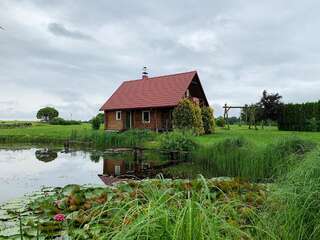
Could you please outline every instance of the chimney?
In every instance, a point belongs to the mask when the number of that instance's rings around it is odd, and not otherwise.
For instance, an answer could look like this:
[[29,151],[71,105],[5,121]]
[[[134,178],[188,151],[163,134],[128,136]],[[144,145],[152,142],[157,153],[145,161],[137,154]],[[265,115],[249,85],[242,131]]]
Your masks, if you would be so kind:
[[143,81],[144,79],[148,79],[148,76],[147,67],[143,67],[142,77]]

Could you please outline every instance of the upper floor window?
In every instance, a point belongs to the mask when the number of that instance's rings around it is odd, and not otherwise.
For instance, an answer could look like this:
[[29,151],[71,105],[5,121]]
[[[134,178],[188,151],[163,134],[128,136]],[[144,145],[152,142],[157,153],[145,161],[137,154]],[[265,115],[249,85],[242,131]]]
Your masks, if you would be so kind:
[[187,89],[185,95],[185,97],[189,98],[190,97],[190,93],[189,89]]
[[142,111],[142,122],[145,123],[150,123],[150,111]]
[[116,120],[121,120],[121,111],[116,111]]

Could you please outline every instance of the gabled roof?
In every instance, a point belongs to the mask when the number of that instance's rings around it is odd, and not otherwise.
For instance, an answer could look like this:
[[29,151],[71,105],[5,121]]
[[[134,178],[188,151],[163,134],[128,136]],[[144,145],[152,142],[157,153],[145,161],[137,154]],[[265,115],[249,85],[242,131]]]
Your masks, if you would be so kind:
[[149,108],[168,107],[172,107],[177,106],[179,102],[184,95],[190,84],[194,78],[197,74],[196,70],[189,72],[181,73],[156,77],[151,77],[144,79],[135,80],[127,81],[123,82],[120,86],[101,108],[100,110],[116,110]]

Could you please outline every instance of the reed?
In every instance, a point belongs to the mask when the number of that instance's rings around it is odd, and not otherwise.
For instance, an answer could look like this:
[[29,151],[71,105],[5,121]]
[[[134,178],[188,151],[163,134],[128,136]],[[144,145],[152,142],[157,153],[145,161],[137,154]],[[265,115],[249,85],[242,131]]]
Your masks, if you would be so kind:
[[201,145],[193,154],[193,164],[197,166],[206,177],[217,177],[221,176],[238,177],[249,179],[253,181],[269,181],[274,179],[289,171],[290,168],[299,162],[304,153],[309,151],[315,146],[311,142],[294,137],[280,139],[276,142],[265,147],[257,147],[254,143],[249,141],[244,138],[230,138],[215,144],[209,145]]
[[320,187],[320,152],[319,149],[309,154],[304,161],[287,174],[272,188],[269,201],[263,213],[256,220],[255,225],[257,229],[259,229],[256,239],[285,239],[289,240],[304,239],[315,240],[320,238],[320,203],[319,199]]

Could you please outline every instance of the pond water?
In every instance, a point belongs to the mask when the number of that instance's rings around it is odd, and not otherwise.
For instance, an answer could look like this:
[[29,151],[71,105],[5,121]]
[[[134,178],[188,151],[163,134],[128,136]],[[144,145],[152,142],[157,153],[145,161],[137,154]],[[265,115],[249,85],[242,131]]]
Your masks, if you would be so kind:
[[27,193],[39,190],[44,186],[54,187],[63,186],[70,184],[109,184],[124,179],[139,179],[147,177],[154,177],[164,169],[181,162],[176,160],[166,160],[169,156],[163,156],[157,153],[150,152],[134,153],[130,150],[121,151],[121,153],[110,153],[85,150],[67,150],[59,148],[32,147],[24,148],[0,147],[0,203],[12,199],[22,196]]

